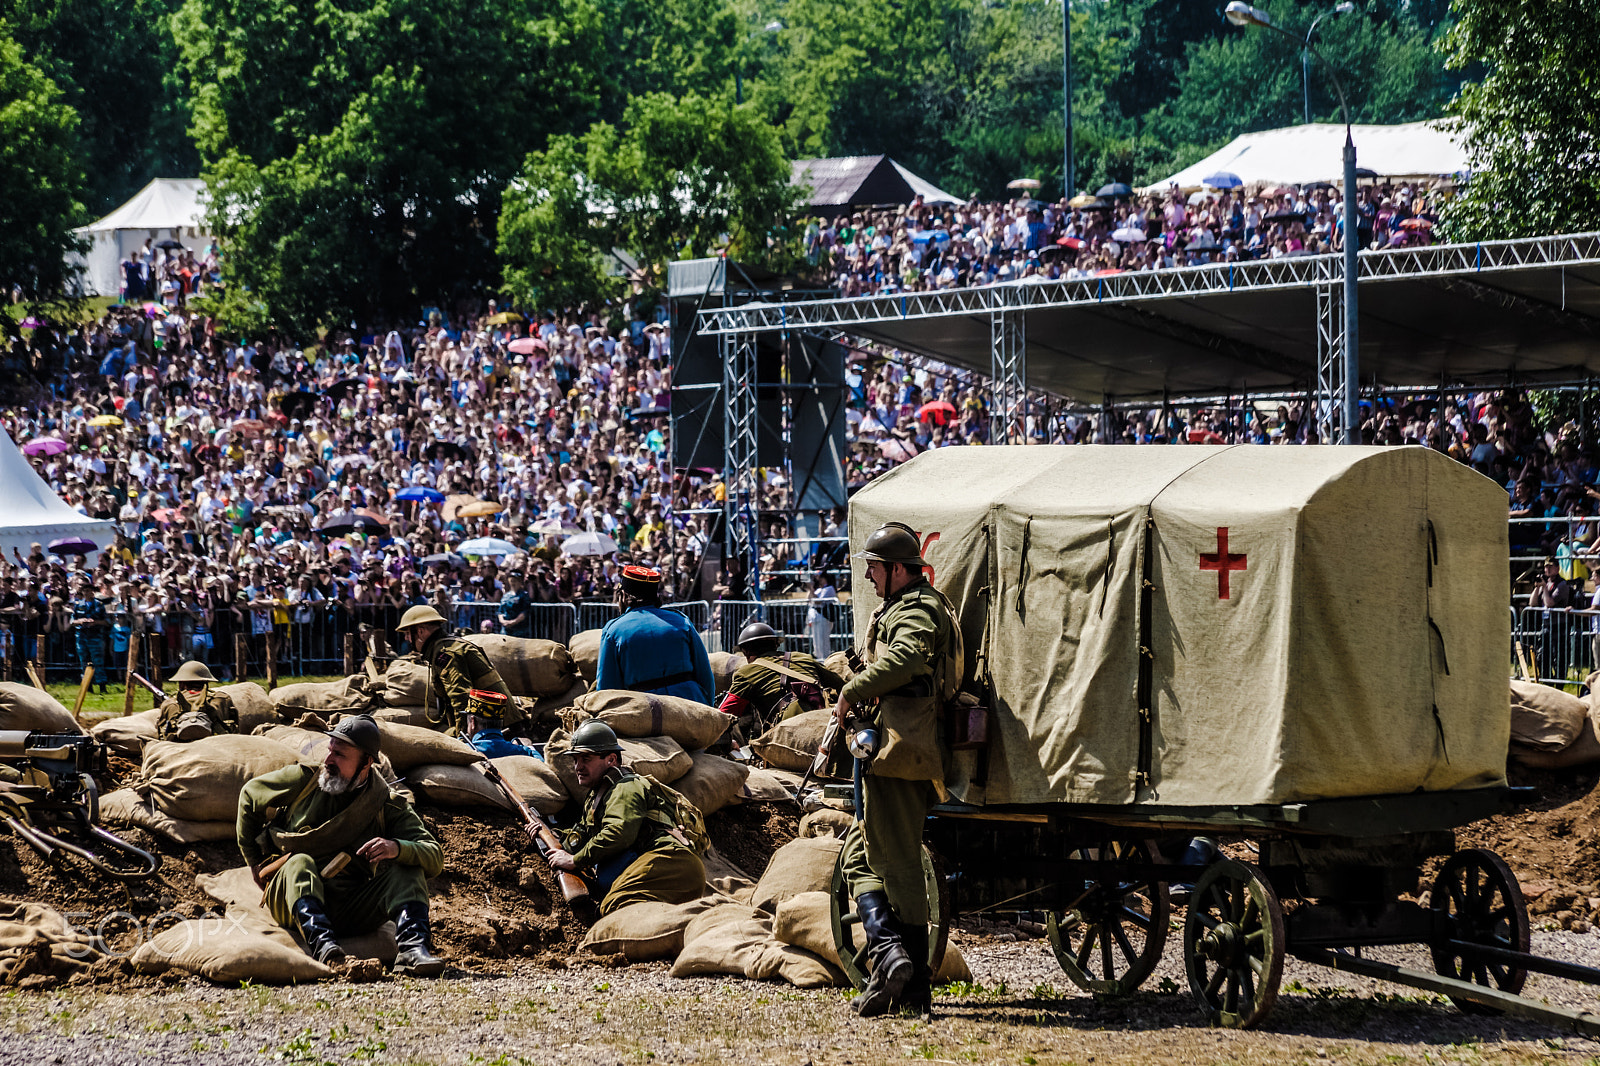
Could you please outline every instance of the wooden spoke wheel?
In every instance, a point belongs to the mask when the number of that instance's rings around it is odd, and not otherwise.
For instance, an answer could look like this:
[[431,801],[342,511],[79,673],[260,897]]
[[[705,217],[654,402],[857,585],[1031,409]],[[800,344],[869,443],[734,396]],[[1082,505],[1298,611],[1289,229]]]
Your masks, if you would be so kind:
[[1137,989],[1160,961],[1168,931],[1170,904],[1166,884],[1156,879],[1123,877],[1115,868],[1122,863],[1150,864],[1158,853],[1152,844],[1145,841],[1110,840],[1098,847],[1079,849],[1071,857],[1078,861],[1097,861],[1105,864],[1105,871],[1082,881],[1076,906],[1060,915],[1050,912],[1047,923],[1049,939],[1061,967],[1079,988],[1097,995],[1128,995]]
[[1191,991],[1213,1025],[1240,1029],[1253,1027],[1269,1013],[1276,1000],[1283,967],[1285,935],[1282,910],[1275,893],[1256,866],[1223,858],[1208,867],[1195,885],[1185,926],[1185,964]]
[[[870,971],[865,938],[861,930],[861,922],[844,876],[841,851],[840,860],[836,862],[832,883],[831,920],[834,940],[842,969],[856,989],[864,987]],[[929,967],[937,975],[948,943],[951,908],[947,883],[940,865],[930,850],[925,845],[922,849],[922,865],[929,910]]]
[[[1522,991],[1528,972],[1511,964],[1480,957],[1450,945],[1451,941],[1485,945],[1526,953],[1530,947],[1530,928],[1525,903],[1516,877],[1498,855],[1483,848],[1458,851],[1441,867],[1430,892],[1430,907],[1435,917],[1435,938],[1430,946],[1434,968],[1441,975],[1515,994]],[[1458,1007],[1468,1013],[1497,1013],[1491,1008],[1451,997]]]

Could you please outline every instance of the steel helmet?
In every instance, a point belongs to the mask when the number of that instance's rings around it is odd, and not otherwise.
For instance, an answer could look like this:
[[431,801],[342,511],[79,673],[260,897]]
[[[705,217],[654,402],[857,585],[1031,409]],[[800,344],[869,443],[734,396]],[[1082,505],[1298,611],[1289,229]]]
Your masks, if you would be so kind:
[[775,652],[779,644],[779,636],[771,626],[762,621],[754,621],[744,627],[738,636],[736,644],[739,649],[751,655],[757,655]]
[[902,522],[890,522],[879,527],[868,536],[863,548],[855,557],[870,561],[877,561],[915,566],[927,566],[926,561],[922,558],[919,540],[915,532]]
[[590,753],[594,754],[621,753],[622,749],[614,730],[603,722],[596,720],[589,720],[576,727],[571,737],[569,751],[573,753]]
[[342,740],[352,745],[368,756],[375,759],[379,756],[381,749],[381,733],[375,720],[371,715],[362,714],[347,716],[341,719],[333,729],[327,731],[327,736]]
[[182,664],[172,676],[173,681],[179,683],[190,681],[200,681],[208,683],[217,683],[218,680],[204,663],[190,660]]
[[445,624],[446,620],[436,609],[429,605],[424,604],[411,607],[403,614],[397,627],[398,631],[403,633],[410,628],[417,625],[431,623]]

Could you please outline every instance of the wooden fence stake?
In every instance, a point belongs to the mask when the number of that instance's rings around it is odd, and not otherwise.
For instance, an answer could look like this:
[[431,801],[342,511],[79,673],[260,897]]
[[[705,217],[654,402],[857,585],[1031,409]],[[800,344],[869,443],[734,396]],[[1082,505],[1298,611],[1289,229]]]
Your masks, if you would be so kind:
[[343,637],[344,674],[348,677],[356,672],[356,649],[358,641],[355,632],[346,632]]
[[248,644],[246,636],[242,633],[236,633],[234,653],[235,657],[235,682],[242,682],[248,678]]
[[267,633],[265,642],[266,654],[265,670],[266,680],[265,688],[270,692],[274,689],[277,681],[278,634],[275,628]]
[[129,640],[127,652],[124,707],[123,711],[124,717],[133,713],[136,686],[134,675],[137,671],[142,640],[142,633],[136,629],[129,633]]

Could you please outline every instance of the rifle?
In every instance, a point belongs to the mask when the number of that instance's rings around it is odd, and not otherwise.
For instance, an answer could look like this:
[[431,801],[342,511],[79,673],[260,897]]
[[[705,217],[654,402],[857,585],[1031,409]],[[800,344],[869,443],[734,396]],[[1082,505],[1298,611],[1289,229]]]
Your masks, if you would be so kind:
[[[525,830],[541,856],[548,862],[552,851],[565,849],[543,817],[533,810],[490,761],[484,760],[474,764],[511,802],[519,814]],[[592,910],[593,905],[587,886],[577,875],[551,867],[565,900],[575,913]]]
[[162,689],[137,672],[131,672],[131,677],[140,685],[156,696],[164,698],[165,694]]

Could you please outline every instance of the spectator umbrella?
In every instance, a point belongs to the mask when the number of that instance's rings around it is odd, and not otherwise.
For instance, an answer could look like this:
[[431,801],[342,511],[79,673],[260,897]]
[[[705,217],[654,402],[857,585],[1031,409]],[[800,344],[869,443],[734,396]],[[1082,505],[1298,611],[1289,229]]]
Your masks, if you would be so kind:
[[618,551],[618,546],[615,540],[607,535],[594,531],[587,531],[568,538],[562,543],[561,550],[568,555],[579,556],[598,556],[605,555]]
[[66,442],[54,437],[40,437],[26,443],[22,448],[24,454],[32,457],[43,456],[53,456],[68,451],[70,447]]
[[329,517],[318,528],[318,532],[331,536],[335,536],[357,532],[383,532],[387,526],[369,515],[357,513],[340,513]]
[[123,420],[117,416],[111,415],[100,415],[88,420],[87,425],[95,427],[113,427],[123,425]]
[[516,554],[521,550],[515,545],[503,539],[490,537],[481,537],[464,541],[458,545],[458,550],[462,555],[471,556],[502,556]]
[[916,416],[919,421],[932,421],[936,425],[943,426],[956,417],[957,411],[954,405],[948,401],[942,400],[936,400],[924,404],[917,409]]
[[539,338],[529,337],[513,339],[507,346],[507,350],[514,354],[530,355],[539,352],[544,352],[548,350],[545,342]]
[[434,488],[418,485],[420,486],[407,486],[396,493],[395,498],[402,501],[415,502],[442,503],[445,499],[445,494]]
[[1244,183],[1238,175],[1232,172],[1221,171],[1202,178],[1203,185],[1218,189],[1228,189],[1241,187]]
[[48,551],[64,555],[69,554],[82,556],[99,550],[96,543],[80,537],[69,537],[48,542]]
[[462,517],[482,517],[497,514],[505,509],[503,504],[482,500],[474,500],[474,501],[458,508],[456,514]]
[[1118,182],[1104,185],[1097,191],[1096,196],[1102,198],[1121,198],[1131,196],[1133,191],[1129,185],[1125,183]]

